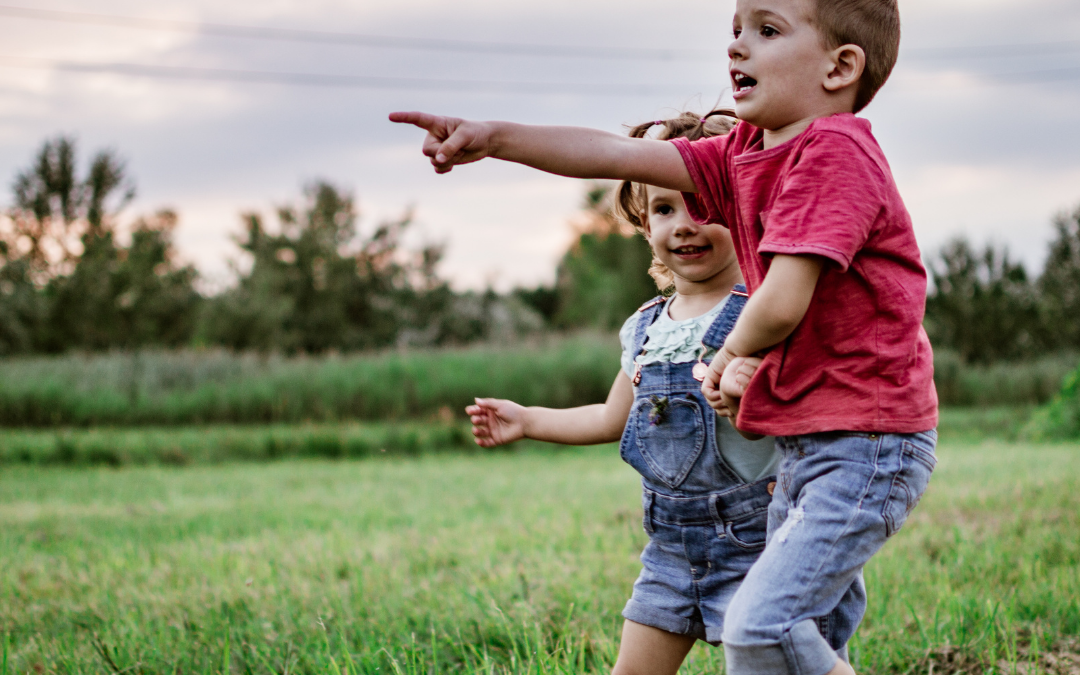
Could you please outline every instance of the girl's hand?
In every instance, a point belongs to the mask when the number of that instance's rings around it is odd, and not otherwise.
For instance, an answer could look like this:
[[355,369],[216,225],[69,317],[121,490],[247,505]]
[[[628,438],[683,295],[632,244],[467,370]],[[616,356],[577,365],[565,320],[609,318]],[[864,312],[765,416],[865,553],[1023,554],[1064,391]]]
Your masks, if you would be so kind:
[[477,445],[487,448],[494,447],[510,443],[525,437],[525,419],[527,412],[526,408],[509,400],[477,398],[473,406],[468,406],[465,410],[470,417],[473,426],[472,431]]
[[392,122],[412,124],[428,132],[423,145],[423,153],[430,158],[436,172],[441,174],[451,171],[454,166],[474,162],[490,155],[491,135],[490,125],[483,122],[476,122],[418,112],[396,112],[390,114],[389,118]]

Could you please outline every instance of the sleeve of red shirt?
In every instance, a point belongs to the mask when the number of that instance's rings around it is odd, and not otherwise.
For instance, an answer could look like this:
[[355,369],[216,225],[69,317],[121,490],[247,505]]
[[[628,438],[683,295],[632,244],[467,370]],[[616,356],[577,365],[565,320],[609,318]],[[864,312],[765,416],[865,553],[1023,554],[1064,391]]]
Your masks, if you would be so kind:
[[728,225],[723,215],[722,201],[726,183],[726,173],[724,169],[728,153],[727,143],[730,135],[713,137],[692,142],[685,138],[676,138],[671,141],[679,151],[697,189],[697,193],[683,193],[683,197],[688,213],[695,222]]
[[854,139],[842,133],[822,131],[809,141],[786,177],[770,211],[761,214],[764,235],[758,247],[759,254],[818,255],[835,262],[841,271],[846,271],[857,253],[865,244],[878,217],[885,205],[886,178],[879,167]]

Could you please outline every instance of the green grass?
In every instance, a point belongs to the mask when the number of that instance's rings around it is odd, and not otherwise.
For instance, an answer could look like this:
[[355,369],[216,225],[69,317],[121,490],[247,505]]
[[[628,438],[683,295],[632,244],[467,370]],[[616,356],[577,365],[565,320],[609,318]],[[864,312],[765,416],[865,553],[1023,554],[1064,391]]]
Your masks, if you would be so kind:
[[155,464],[169,465],[214,464],[229,461],[269,461],[290,458],[359,458],[390,455],[412,456],[440,452],[460,452],[476,449],[466,424],[449,420],[444,422],[357,423],[250,426],[224,425],[196,427],[66,428],[48,430],[24,429],[0,429],[0,466],[17,464],[94,466],[99,465],[114,467]]
[[[639,568],[637,555],[643,545],[637,479],[611,445],[595,449],[333,461],[311,460],[187,467],[73,468],[10,467],[0,471],[0,675],[29,672],[198,673],[605,673],[615,657],[621,609]],[[860,673],[1068,673],[1080,626],[1080,446],[975,442],[944,442],[931,488],[907,526],[866,568],[871,606],[852,648]],[[721,651],[698,646],[684,672],[721,673]]]
[[411,419],[434,417],[449,411],[456,415],[477,396],[512,398],[526,405],[568,407],[603,401],[619,368],[619,343],[614,335],[584,334],[566,337],[553,337],[509,346],[479,345],[472,348],[290,358],[218,351],[146,352],[10,359],[0,360],[0,427],[23,427],[298,423],[316,421]]
[[[614,334],[586,333],[574,335],[555,335],[516,344],[478,345],[467,348],[291,358],[211,351],[145,352],[0,359],[0,427],[176,426],[206,424],[260,424],[427,419],[449,412],[456,415],[476,396],[509,398],[530,406],[568,407],[603,401],[618,370],[619,344]],[[962,364],[952,353],[941,351],[935,355],[936,381],[943,406],[1032,406],[1050,401],[1079,360],[1075,354],[1053,354],[1028,362],[978,366]]]
[[[280,424],[263,426],[243,425],[218,425],[179,427],[153,427],[25,429],[0,429],[0,466],[17,464],[94,466],[171,465],[215,464],[233,461],[261,462],[293,458],[361,459],[365,457],[479,451],[473,443],[466,424],[448,418],[437,422],[393,422]],[[1030,406],[987,408],[942,408],[939,431],[955,442],[976,443],[987,439],[1017,440],[1030,413]]]
[[1050,439],[1065,439],[1080,440],[1080,368],[1076,369],[1066,380],[1059,394],[1047,405],[1037,411],[1023,430],[1024,435],[1030,438],[1043,440]]
[[1067,377],[1080,363],[1080,356],[1073,352],[1051,353],[1035,359],[1019,362],[1001,362],[987,365],[964,364],[955,353],[945,350],[935,350],[934,359],[935,372],[934,377],[941,405],[950,406],[1029,406],[1047,403],[1057,395]]

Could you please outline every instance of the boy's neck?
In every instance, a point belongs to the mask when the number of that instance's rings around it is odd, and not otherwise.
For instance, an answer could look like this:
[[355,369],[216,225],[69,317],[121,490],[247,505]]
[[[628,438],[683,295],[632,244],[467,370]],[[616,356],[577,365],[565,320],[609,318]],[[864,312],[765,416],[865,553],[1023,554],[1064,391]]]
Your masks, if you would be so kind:
[[850,109],[843,110],[826,110],[818,114],[814,114],[798,120],[776,129],[763,129],[763,149],[767,150],[780,145],[797,137],[809,127],[815,120],[843,113],[851,113]]

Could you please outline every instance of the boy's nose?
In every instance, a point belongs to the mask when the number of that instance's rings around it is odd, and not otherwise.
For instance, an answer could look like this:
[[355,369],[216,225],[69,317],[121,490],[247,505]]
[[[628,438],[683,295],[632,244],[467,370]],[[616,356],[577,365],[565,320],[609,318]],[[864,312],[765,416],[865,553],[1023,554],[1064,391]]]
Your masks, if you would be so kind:
[[745,57],[745,45],[744,45],[740,35],[740,37],[735,39],[728,47],[728,53],[729,59],[734,60]]

